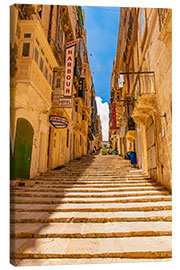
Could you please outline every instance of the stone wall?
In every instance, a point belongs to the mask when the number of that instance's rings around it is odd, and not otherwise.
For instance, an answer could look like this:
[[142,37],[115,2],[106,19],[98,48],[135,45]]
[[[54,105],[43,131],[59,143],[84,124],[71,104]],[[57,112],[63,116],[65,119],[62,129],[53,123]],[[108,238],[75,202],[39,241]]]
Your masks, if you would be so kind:
[[[153,70],[155,74],[155,82],[157,109],[157,117],[159,120],[160,125],[158,128],[157,141],[158,139],[158,165],[160,169],[159,179],[165,186],[170,187],[171,185],[172,163],[171,165],[172,159],[171,153],[172,149],[172,58],[172,51],[168,49],[168,48],[164,42],[159,40],[160,33],[159,29],[159,25],[158,14],[156,13],[154,25],[151,36],[148,43],[147,50],[144,56],[144,66],[149,67],[149,70]],[[151,134],[147,135],[147,140],[151,140]],[[153,159],[150,153],[149,159]],[[153,13],[152,12],[151,16],[155,15]],[[154,13],[157,12],[154,9]]]

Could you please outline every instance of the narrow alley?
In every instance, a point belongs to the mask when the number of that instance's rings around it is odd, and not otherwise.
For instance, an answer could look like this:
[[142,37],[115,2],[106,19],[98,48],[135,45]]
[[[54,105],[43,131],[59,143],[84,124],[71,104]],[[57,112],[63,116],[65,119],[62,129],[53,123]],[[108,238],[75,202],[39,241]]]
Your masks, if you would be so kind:
[[10,235],[8,254],[8,263],[15,266],[37,266],[91,264],[130,262],[147,262],[172,261],[172,188],[174,179],[172,179],[172,157],[179,163],[172,154],[172,8],[166,8],[103,6],[90,6],[66,5],[58,4],[14,4],[9,7],[10,21],[9,57],[10,61],[10,94],[9,165],[8,186],[10,190],[10,216],[8,236]]
[[170,192],[145,175],[141,170],[132,167],[129,161],[122,159],[118,156],[89,155],[69,163],[65,166],[56,170],[52,170],[30,180],[11,180],[11,263],[20,266],[94,263],[99,263],[143,261],[157,261],[171,258],[171,197]]

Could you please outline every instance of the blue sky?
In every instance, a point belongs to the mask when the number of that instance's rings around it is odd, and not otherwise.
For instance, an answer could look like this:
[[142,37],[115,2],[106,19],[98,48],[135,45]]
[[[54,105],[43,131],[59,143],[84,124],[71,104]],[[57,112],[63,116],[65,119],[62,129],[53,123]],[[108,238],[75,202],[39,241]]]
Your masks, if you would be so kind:
[[[120,7],[107,7],[103,6],[95,7],[82,6],[85,13],[85,27],[87,30],[87,46],[89,57],[88,57],[92,74],[95,90],[98,114],[100,116],[102,128],[103,141],[108,141],[109,129],[109,108],[110,90],[111,78],[113,63],[116,54],[117,44],[119,25],[120,11]],[[89,55],[92,54],[92,56]]]
[[102,97],[102,102],[109,102],[110,94],[110,83],[113,63],[116,53],[118,33],[120,13],[120,7],[106,7],[104,6],[100,7],[81,6],[85,13],[85,27],[87,30],[87,45],[88,53],[93,55],[91,57],[89,54],[89,60],[91,71],[95,73],[92,74],[95,90],[96,96]]

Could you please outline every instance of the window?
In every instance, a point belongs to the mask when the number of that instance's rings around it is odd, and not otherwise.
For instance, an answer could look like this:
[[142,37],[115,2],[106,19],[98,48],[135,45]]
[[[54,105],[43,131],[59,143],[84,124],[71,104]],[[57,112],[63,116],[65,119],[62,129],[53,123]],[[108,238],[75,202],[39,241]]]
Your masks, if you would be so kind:
[[24,38],[31,38],[31,33],[24,33]]
[[50,73],[49,74],[49,81],[50,87],[52,82],[52,77]]
[[39,46],[40,45],[38,39],[36,37],[36,42],[38,45]]
[[38,65],[39,56],[39,53],[36,47],[35,49],[35,60]]
[[40,58],[40,69],[43,73],[43,67],[44,63],[42,58]]
[[120,94],[121,93],[117,92],[117,100],[121,99],[120,98]]
[[48,70],[46,65],[45,68],[44,75],[47,80],[48,78]]
[[47,64],[49,64],[47,57],[46,59],[45,57]]
[[143,37],[145,26],[145,17],[144,8],[142,8],[141,13],[141,39]]
[[44,52],[42,48],[41,51],[44,56]]
[[22,56],[27,57],[29,56],[30,48],[30,43],[23,43],[23,47]]
[[78,102],[76,102],[75,107],[75,111],[78,112]]
[[60,88],[60,78],[57,78],[56,81],[56,88]]

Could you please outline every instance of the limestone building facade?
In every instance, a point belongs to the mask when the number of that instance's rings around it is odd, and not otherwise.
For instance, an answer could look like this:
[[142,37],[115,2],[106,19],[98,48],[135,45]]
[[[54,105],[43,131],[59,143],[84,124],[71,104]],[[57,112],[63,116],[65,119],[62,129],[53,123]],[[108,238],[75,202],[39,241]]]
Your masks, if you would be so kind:
[[[10,122],[11,126],[10,133],[11,151],[10,155],[11,161],[11,178],[29,178],[60,166],[71,160],[78,158],[88,153],[88,146],[92,140],[96,145],[98,133],[90,139],[89,131],[92,125],[91,116],[92,112],[91,101],[92,78],[88,60],[88,55],[86,41],[86,31],[84,27],[84,13],[80,6],[73,6],[16,4],[10,7]],[[89,153],[93,150],[89,148]]]
[[[116,56],[113,67],[111,83],[110,122],[110,138],[111,144],[116,144],[120,155],[124,156],[127,151],[137,151],[138,167],[169,189],[172,190],[172,157],[171,153],[172,149],[172,9],[142,8],[121,8],[117,50]],[[116,106],[115,117],[117,129],[113,124],[113,106]]]

